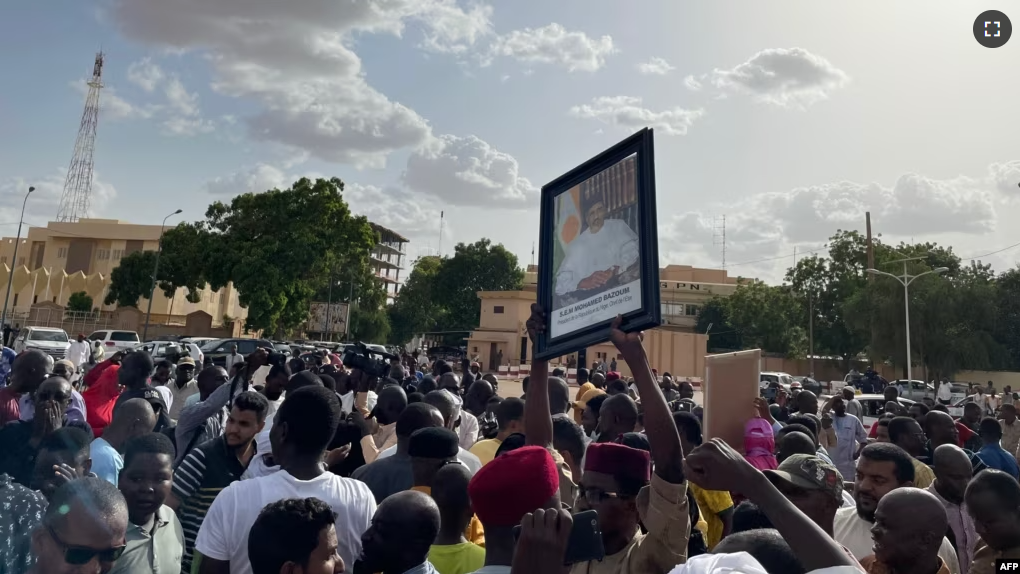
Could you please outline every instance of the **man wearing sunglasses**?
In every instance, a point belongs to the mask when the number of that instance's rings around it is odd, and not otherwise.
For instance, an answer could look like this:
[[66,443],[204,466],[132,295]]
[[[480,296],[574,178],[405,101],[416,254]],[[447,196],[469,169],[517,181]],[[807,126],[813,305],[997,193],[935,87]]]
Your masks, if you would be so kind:
[[56,490],[44,515],[42,524],[32,533],[32,549],[37,561],[30,574],[73,574],[79,572],[108,572],[124,552],[125,538],[128,522],[128,509],[124,498],[115,486],[99,478],[88,477],[70,481]]

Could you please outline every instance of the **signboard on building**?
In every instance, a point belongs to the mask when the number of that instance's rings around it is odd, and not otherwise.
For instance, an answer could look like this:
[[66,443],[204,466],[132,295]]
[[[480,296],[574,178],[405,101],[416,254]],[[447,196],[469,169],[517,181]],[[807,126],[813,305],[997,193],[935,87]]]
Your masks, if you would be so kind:
[[337,334],[346,333],[347,303],[335,303],[329,304],[325,302],[312,302],[310,306],[309,318],[306,324],[305,331],[309,333],[317,333],[321,334],[328,333]]
[[724,294],[729,295],[738,288],[736,284],[697,283],[690,282],[670,281],[660,281],[660,289],[663,291],[677,291],[698,293],[702,293],[707,295]]

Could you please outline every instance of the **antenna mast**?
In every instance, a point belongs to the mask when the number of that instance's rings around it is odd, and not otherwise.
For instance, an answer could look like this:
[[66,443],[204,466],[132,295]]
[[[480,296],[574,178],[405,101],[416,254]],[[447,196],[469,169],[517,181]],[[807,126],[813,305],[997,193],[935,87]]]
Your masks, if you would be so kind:
[[98,120],[100,91],[103,86],[101,77],[104,60],[104,53],[100,52],[96,54],[92,78],[88,82],[89,89],[71,161],[67,173],[57,217],[57,222],[75,222],[89,215],[93,177],[93,159]]
[[726,216],[724,215],[716,217],[714,224],[713,245],[721,247],[722,269],[726,269]]

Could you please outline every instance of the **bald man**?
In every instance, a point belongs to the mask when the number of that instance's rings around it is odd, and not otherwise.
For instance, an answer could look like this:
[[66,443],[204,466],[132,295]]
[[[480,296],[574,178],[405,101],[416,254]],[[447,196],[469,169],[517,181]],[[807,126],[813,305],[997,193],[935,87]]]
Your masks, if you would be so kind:
[[948,527],[947,519],[942,503],[931,493],[915,488],[900,488],[889,493],[880,499],[876,512],[872,535],[874,542],[874,555],[866,557],[860,561],[868,572],[907,572],[919,574],[950,574],[950,568],[938,554]]
[[485,414],[489,400],[493,398],[496,394],[492,385],[488,381],[480,380],[474,382],[468,389],[464,399],[464,408],[478,419]]
[[379,505],[372,520],[372,526],[362,535],[362,552],[352,571],[361,572],[401,573],[412,571],[418,572],[435,571],[421,567],[427,562],[428,552],[440,529],[440,510],[430,496],[416,491],[405,491],[389,496]]
[[554,416],[567,413],[571,406],[569,386],[564,379],[557,377],[549,377],[548,382],[548,391],[550,410],[551,415]]
[[964,503],[965,491],[973,475],[970,459],[964,450],[954,445],[947,444],[936,447],[933,457],[933,468],[936,480],[926,489],[940,501],[944,508],[955,539],[955,544],[962,572],[969,572],[978,538],[973,520]]
[[794,401],[797,408],[797,412],[801,414],[808,414],[813,415],[818,413],[818,401],[817,397],[812,391],[802,390],[797,395]]
[[600,410],[598,427],[600,433],[597,442],[614,442],[620,435],[634,431],[638,418],[638,411],[637,404],[628,396],[623,393],[607,397]]
[[[405,392],[401,387],[390,385],[379,390],[374,419],[370,419],[367,424],[363,425],[361,445],[366,464],[374,462],[381,451],[397,444],[395,429],[396,421],[408,404]],[[360,411],[355,417],[360,416]]]
[[105,430],[103,436],[93,440],[91,446],[92,472],[97,476],[117,486],[119,473],[123,467],[124,461],[122,456],[125,443],[132,438],[153,432],[157,419],[156,415],[150,403],[144,399],[134,398],[125,401],[114,409],[111,423]]
[[794,454],[815,455],[815,447],[814,440],[806,434],[796,431],[785,433],[777,444],[777,449],[776,456],[777,462],[781,463]]

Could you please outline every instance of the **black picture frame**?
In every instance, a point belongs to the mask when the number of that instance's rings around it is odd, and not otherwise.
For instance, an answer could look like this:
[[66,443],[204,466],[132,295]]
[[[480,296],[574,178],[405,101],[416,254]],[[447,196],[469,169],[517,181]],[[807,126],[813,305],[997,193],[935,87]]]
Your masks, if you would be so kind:
[[651,329],[661,325],[661,316],[656,197],[655,186],[653,129],[644,128],[541,188],[541,199],[537,301],[546,312],[548,325],[545,333],[537,338],[534,359],[545,360],[566,355],[609,340],[609,326],[615,316],[553,338],[550,329],[554,316],[554,285],[553,264],[557,225],[556,198],[597,175],[635,155],[635,184],[637,200],[636,208],[638,223],[640,286],[641,303],[639,309],[624,313],[622,331],[631,332]]

